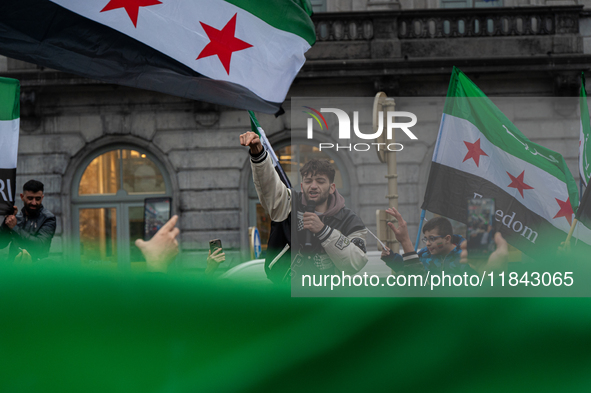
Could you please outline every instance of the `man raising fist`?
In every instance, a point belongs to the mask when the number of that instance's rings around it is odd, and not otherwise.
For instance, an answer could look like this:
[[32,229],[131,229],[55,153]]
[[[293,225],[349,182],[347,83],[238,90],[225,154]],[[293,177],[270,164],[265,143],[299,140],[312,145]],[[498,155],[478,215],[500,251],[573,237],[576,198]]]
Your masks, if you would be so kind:
[[[300,171],[302,182],[300,192],[289,189],[282,183],[274,167],[257,134],[253,132],[248,132],[239,136],[241,145],[249,147],[254,182],[260,202],[273,221],[267,251],[265,267],[268,276],[273,282],[289,281],[290,277],[295,279],[303,274],[310,275],[341,274],[339,273],[354,274],[363,268],[367,261],[365,241],[367,230],[361,219],[345,206],[345,200],[339,193],[334,182],[335,170],[328,161],[314,159],[306,162]],[[295,213],[294,219],[292,227],[292,213]]]

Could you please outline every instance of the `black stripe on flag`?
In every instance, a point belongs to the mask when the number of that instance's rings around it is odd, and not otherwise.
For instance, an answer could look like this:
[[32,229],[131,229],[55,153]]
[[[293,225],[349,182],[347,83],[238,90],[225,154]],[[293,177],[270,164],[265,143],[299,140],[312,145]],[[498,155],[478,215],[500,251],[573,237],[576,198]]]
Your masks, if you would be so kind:
[[429,179],[422,208],[463,223],[467,223],[467,201],[480,195],[484,198],[493,198],[495,202],[495,211],[496,229],[500,231],[507,242],[526,254],[533,257],[542,256],[548,257],[548,253],[555,253],[560,245],[566,238],[566,233],[556,228],[542,217],[527,208],[515,198],[504,190],[493,183],[482,178],[432,161]]
[[580,201],[579,207],[576,214],[576,218],[583,224],[587,227],[591,229],[591,184],[587,186]]
[[245,87],[229,82],[209,79],[170,57],[116,30],[88,19],[47,0],[20,0],[0,2],[0,53],[6,56],[94,79],[122,85],[156,91],[181,97],[250,110],[272,113],[278,112],[281,104],[264,100]]
[[0,216],[9,215],[13,213],[13,209],[15,196],[16,173],[16,169],[0,169]]

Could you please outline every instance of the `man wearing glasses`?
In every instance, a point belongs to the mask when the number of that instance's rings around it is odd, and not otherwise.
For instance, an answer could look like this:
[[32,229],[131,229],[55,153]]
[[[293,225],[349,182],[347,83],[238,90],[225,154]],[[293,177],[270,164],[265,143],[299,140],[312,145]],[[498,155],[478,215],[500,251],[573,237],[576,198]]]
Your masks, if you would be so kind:
[[460,246],[464,240],[463,236],[453,234],[450,221],[442,217],[437,217],[430,220],[423,226],[423,243],[425,247],[416,252],[409,236],[406,223],[400,213],[394,208],[390,208],[385,211],[398,221],[398,227],[389,221],[388,225],[394,233],[404,252],[403,256],[393,253],[388,248],[382,252],[382,259],[393,271],[414,274],[429,271],[434,273],[443,271],[453,274],[462,274],[466,271],[469,275],[477,273],[466,263],[459,263],[462,251]]

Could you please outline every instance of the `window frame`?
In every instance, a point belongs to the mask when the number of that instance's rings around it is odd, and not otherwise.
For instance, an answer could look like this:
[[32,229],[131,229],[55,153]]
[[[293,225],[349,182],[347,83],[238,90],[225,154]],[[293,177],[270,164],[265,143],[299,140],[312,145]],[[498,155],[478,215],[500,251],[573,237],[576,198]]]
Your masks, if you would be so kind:
[[[72,225],[71,232],[73,241],[71,249],[72,255],[80,257],[80,209],[116,208],[117,244],[117,268],[127,270],[131,267],[130,262],[131,248],[126,246],[130,244],[129,228],[129,209],[133,207],[144,207],[144,198],[159,197],[173,197],[174,191],[169,172],[156,156],[145,149],[132,144],[122,144],[118,143],[104,146],[94,150],[83,159],[74,174],[70,189],[71,195],[70,211],[72,219]],[[121,186],[122,182],[118,186],[117,194],[94,195],[79,195],[80,182],[84,173],[93,160],[102,155],[115,150],[134,150],[144,155],[155,165],[162,175],[165,186],[165,193],[128,194]],[[119,164],[120,176],[123,168]],[[120,182],[124,181],[120,178]]]
[[[153,154],[146,150],[136,146],[125,144],[114,145],[106,146],[96,150],[85,158],[82,163],[76,171],[74,177],[71,190],[71,200],[72,204],[103,202],[132,202],[150,197],[164,197],[168,196],[172,197],[173,190],[171,182],[166,169]],[[114,150],[132,150],[137,151],[141,154],[145,154],[148,159],[153,162],[160,172],[164,180],[165,186],[165,193],[128,194],[124,189],[119,188],[116,194],[92,195],[79,195],[79,188],[82,177],[87,168],[93,160],[100,156]],[[121,175],[123,170],[122,165],[120,165],[120,181],[122,181]]]

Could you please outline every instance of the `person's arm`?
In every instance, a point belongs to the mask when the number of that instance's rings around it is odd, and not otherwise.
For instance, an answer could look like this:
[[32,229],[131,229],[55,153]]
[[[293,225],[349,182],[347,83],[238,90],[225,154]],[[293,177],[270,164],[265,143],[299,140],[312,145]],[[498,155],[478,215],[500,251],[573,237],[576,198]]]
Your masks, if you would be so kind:
[[421,274],[425,273],[425,269],[420,260],[420,258],[416,251],[415,251],[409,235],[406,222],[401,215],[395,208],[392,207],[386,210],[386,213],[394,217],[398,223],[398,227],[391,222],[388,222],[388,226],[394,233],[397,240],[403,249],[403,253],[402,257],[404,274]]
[[175,215],[164,225],[157,232],[148,242],[138,238],[135,243],[145,257],[147,264],[147,270],[154,272],[167,272],[168,265],[175,259],[179,251],[179,245],[176,238],[181,231],[175,226],[179,217]]
[[41,259],[48,256],[52,240],[56,230],[56,220],[55,216],[47,218],[35,234],[28,233],[26,230],[18,226],[12,227],[12,232],[14,239],[17,243],[23,244],[25,242],[32,245],[37,253],[34,257]]
[[382,252],[381,260],[385,262],[388,267],[395,273],[402,273],[406,275],[413,274],[422,274],[426,273],[424,266],[421,262],[418,254],[413,250],[402,255],[395,253],[388,249]]
[[354,274],[361,270],[366,264],[368,259],[366,252],[366,241],[367,229],[362,229],[354,232],[345,237],[339,230],[331,228],[325,225],[323,229],[315,235],[320,241],[322,246],[336,267],[347,274]]
[[291,191],[281,181],[272,164],[272,160],[264,149],[257,134],[253,132],[248,132],[240,136],[241,144],[250,147],[251,163],[254,184],[261,204],[272,220],[278,222],[285,220],[291,211]]
[[207,260],[207,264],[205,272],[206,275],[212,275],[218,268],[220,263],[224,262],[225,260],[225,253],[223,253],[221,248],[217,248],[212,254],[210,249]]
[[386,213],[392,216],[396,219],[398,223],[398,228],[391,222],[386,223],[394,233],[397,240],[402,247],[405,255],[413,252],[417,253],[415,251],[409,235],[406,222],[401,215],[395,208],[392,207],[388,209],[387,208]]
[[474,269],[480,276],[484,272],[499,273],[507,270],[508,262],[508,244],[499,231],[494,234],[494,239],[496,246],[496,250],[491,254],[486,262],[477,261],[469,261],[467,247],[467,243],[465,240],[460,246],[462,250],[461,255],[460,263],[464,264],[468,263],[472,269]]

